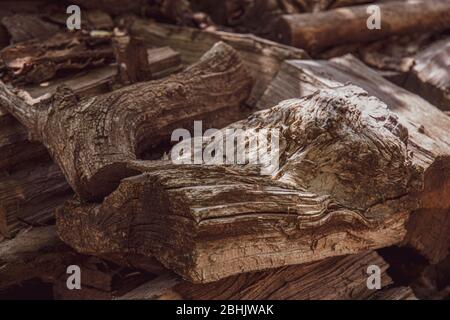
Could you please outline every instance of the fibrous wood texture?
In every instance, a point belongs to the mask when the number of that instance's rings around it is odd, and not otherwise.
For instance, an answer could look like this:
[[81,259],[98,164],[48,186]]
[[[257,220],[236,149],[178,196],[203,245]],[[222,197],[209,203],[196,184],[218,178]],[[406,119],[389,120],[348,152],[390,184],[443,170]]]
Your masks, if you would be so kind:
[[350,82],[361,87],[372,95],[385,102],[390,109],[398,115],[399,121],[408,131],[408,151],[411,155],[412,162],[424,168],[424,185],[422,190],[416,194],[420,209],[414,211],[408,223],[408,234],[405,240],[417,249],[432,261],[436,262],[442,259],[447,255],[450,242],[449,237],[450,179],[450,137],[448,133],[450,126],[450,119],[435,107],[421,98],[391,83],[353,57],[347,57],[333,59],[329,62],[325,61],[290,61],[285,63],[277,77],[261,99],[259,107],[264,108],[283,99],[308,95],[321,88],[337,88],[343,84]]
[[[128,252],[155,257],[166,266],[193,282],[208,282],[239,273],[319,260],[331,256],[342,255],[401,242],[405,234],[404,224],[408,214],[416,205],[410,194],[421,185],[420,167],[413,166],[407,150],[408,132],[377,98],[368,96],[364,90],[349,85],[331,90],[322,90],[300,100],[288,100],[223,129],[222,133],[227,136],[227,129],[276,129],[280,132],[279,168],[273,169],[268,176],[262,176],[254,166],[233,167],[214,165],[174,165],[169,163],[135,162],[131,168],[144,174],[122,180],[118,188],[105,199],[101,205],[71,202],[57,215],[59,232],[63,239],[81,252],[99,255],[111,253]],[[262,152],[259,145],[248,150],[249,154]]]
[[[71,187],[83,198],[93,199],[105,196],[117,187],[120,179],[132,175],[133,171],[126,168],[126,162],[135,159],[145,147],[147,143],[158,144],[159,140],[167,138],[175,128],[188,124],[193,120],[205,119],[208,115],[219,119],[221,114],[237,112],[248,98],[252,83],[236,52],[225,43],[218,43],[201,58],[199,62],[180,73],[159,81],[139,83],[110,93],[78,101],[78,97],[71,92],[60,91],[47,106],[39,108],[31,108],[3,85],[0,96],[0,105],[9,111],[30,130],[31,134],[46,145],[54,159],[62,169]],[[172,121],[176,113],[178,118]]]
[[378,4],[381,14],[381,29],[371,29],[367,28],[367,21],[369,17],[367,10],[367,5],[356,6],[336,9],[324,12],[313,14],[284,15],[276,26],[276,34],[279,41],[304,49],[311,53],[316,53],[329,47],[346,43],[372,41],[394,35],[400,35],[415,32],[422,32],[441,31],[450,27],[450,3],[446,0],[408,0],[383,3]]
[[134,300],[163,299],[214,300],[233,300],[237,299],[248,300],[310,300],[321,299],[326,300],[363,299],[372,297],[376,290],[367,289],[367,268],[371,265],[379,265],[381,272],[381,288],[386,288],[393,282],[386,272],[388,265],[379,255],[372,251],[350,256],[329,258],[319,262],[285,267],[263,272],[245,273],[207,284],[193,284],[183,280],[173,274],[164,274],[122,296],[118,299]]

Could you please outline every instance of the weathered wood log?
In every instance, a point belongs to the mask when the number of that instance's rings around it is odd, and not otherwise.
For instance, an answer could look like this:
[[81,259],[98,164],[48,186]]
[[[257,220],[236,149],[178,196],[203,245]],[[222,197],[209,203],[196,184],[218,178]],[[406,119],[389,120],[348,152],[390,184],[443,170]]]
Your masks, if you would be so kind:
[[118,69],[118,76],[121,83],[127,85],[143,81],[149,81],[152,77],[149,68],[149,63],[147,51],[142,42],[135,38],[129,36],[125,31],[121,31],[116,29],[114,33],[113,44],[114,52]]
[[63,273],[77,255],[74,251],[61,242],[56,234],[54,226],[46,226],[24,231],[13,239],[0,243],[0,288],[2,289],[25,280],[34,278],[51,279],[56,275]]
[[3,113],[0,109],[0,176],[4,176],[6,171],[7,172],[15,170],[22,165],[24,161],[38,159],[45,157],[47,154],[45,147],[38,143],[33,143],[28,140],[28,134],[26,129],[21,125],[8,113]]
[[43,163],[38,163],[34,162],[32,166],[26,167],[0,179],[0,227],[0,234],[7,238],[15,235],[20,229],[35,225],[42,225],[51,221],[54,216],[54,210],[61,205],[72,196],[72,192],[63,175],[59,168],[48,159],[44,158]]
[[277,39],[284,43],[305,49],[310,53],[314,54],[332,46],[355,42],[373,41],[394,35],[402,35],[417,32],[424,32],[441,31],[450,28],[450,3],[446,0],[408,0],[403,1],[383,3],[379,4],[381,15],[381,29],[371,29],[367,28],[367,21],[370,15],[366,12],[368,5],[363,5],[336,9],[314,14],[283,15],[276,27]]
[[450,137],[448,133],[450,126],[450,119],[435,107],[418,96],[391,83],[353,57],[346,56],[342,58],[337,58],[330,61],[289,61],[283,65],[277,77],[272,83],[260,101],[259,108],[266,108],[284,99],[308,95],[322,88],[337,88],[348,82],[358,85],[387,104],[391,110],[399,116],[399,122],[408,129],[408,152],[412,154],[412,162],[424,168],[424,188],[414,196],[420,201],[419,209],[413,212],[408,223],[408,234],[405,241],[417,249],[434,263],[447,256],[450,243],[450,165]]
[[234,27],[240,29],[244,27],[248,32],[261,34],[263,30],[273,27],[272,22],[282,14],[288,14],[308,12],[317,12],[337,7],[353,5],[363,3],[373,2],[373,0],[283,0],[249,0],[245,1],[235,0],[225,0],[218,2],[207,0],[191,0],[193,8],[208,13],[211,17],[213,21],[220,25]]
[[248,300],[310,300],[321,299],[325,300],[362,299],[368,298],[378,291],[367,289],[367,268],[371,265],[379,266],[381,273],[381,287],[385,288],[393,282],[386,272],[388,264],[378,255],[374,251],[350,256],[329,258],[322,261],[301,265],[295,265],[267,271],[252,273],[245,273],[207,284],[192,284],[171,273],[164,274],[118,298],[126,300],[141,300],[156,299],[169,300],[176,299],[209,300],[233,300],[237,299]]
[[[448,74],[450,49],[450,38],[444,34],[414,34],[409,36],[397,37],[393,37],[389,40],[379,41],[355,50],[364,62],[382,73],[384,77],[405,88],[412,92],[421,96],[442,110],[450,110],[450,96],[449,94],[450,82]],[[385,73],[386,70],[391,72]]]
[[[32,108],[3,85],[0,94],[0,105],[14,115],[30,132],[38,141],[42,141],[64,173],[69,183],[76,193],[86,199],[100,199],[116,188],[121,178],[133,175],[134,171],[126,168],[126,162],[137,158],[149,144],[157,145],[162,141],[169,141],[170,134],[174,129],[190,124],[194,120],[204,120],[209,117],[221,121],[227,120],[225,114],[239,114],[240,108],[248,98],[252,83],[236,52],[225,43],[218,43],[201,58],[199,62],[180,73],[159,81],[146,82],[123,88],[107,94],[79,101],[73,93],[62,93],[56,95],[47,108]],[[176,113],[177,119],[173,120]]]
[[[165,266],[193,282],[209,282],[240,273],[308,262],[390,245],[400,242],[406,234],[404,225],[409,213],[417,206],[409,195],[421,186],[420,168],[411,165],[407,147],[408,132],[380,101],[356,87],[346,86],[332,90],[322,90],[301,100],[288,100],[269,110],[260,112],[221,130],[226,141],[235,141],[231,129],[255,129],[279,130],[279,155],[279,168],[269,168],[268,176],[261,175],[259,169],[249,164],[240,166],[205,165],[160,163],[136,161],[129,168],[144,174],[124,179],[116,190],[103,200],[103,204],[84,204],[77,201],[68,203],[57,215],[58,231],[63,240],[80,252],[97,255],[112,253],[134,253],[156,258]],[[265,151],[261,143],[247,149],[250,158]],[[207,143],[211,149],[219,150],[222,139]],[[180,143],[190,147],[192,141],[188,140]],[[224,154],[213,160],[220,163]]]
[[214,31],[206,31],[185,27],[179,27],[170,25],[162,24],[137,19],[130,25],[130,32],[132,35],[140,38],[150,45],[159,47],[164,46],[168,46],[179,52],[183,63],[188,64],[194,63],[198,59],[217,41],[223,41],[237,50],[244,64],[250,72],[254,80],[254,84],[249,102],[250,105],[255,104],[266,88],[278,71],[281,64],[285,59],[298,59],[307,58],[308,56],[303,50],[287,46],[250,35],[245,35],[226,32]]
[[417,54],[414,58],[414,65],[410,70],[408,77],[403,86],[413,92],[420,95],[433,104],[443,110],[450,111],[450,36],[433,44]]
[[6,48],[0,51],[0,69],[2,65],[6,72],[2,77],[3,81],[10,81],[28,83],[41,83],[54,77],[59,70],[76,70],[83,69],[89,66],[99,66],[113,62],[113,53],[110,39],[102,37],[93,37],[79,32],[76,33],[59,33],[51,37],[45,41],[34,39],[17,44]]
[[[23,95],[28,97],[29,103],[36,103],[46,99],[50,99],[55,93],[58,86],[67,86],[79,96],[87,97],[102,94],[110,91],[118,86],[115,79],[117,75],[117,68],[114,66],[105,66],[60,79],[56,79],[51,81],[48,86],[34,85],[30,85],[23,87]],[[30,160],[46,157],[47,152],[41,144],[29,141],[27,130],[7,112],[0,107],[0,171],[8,171],[15,170],[23,164]],[[157,48],[147,49],[149,68],[152,75],[152,79],[159,79],[178,71],[182,68],[179,54],[167,46],[162,48]]]
[[16,43],[32,39],[37,39],[44,40],[49,37],[60,31],[59,27],[56,25],[45,21],[36,15],[28,14],[15,14],[15,15],[3,17],[1,20],[2,23],[6,28],[11,37],[11,42]]

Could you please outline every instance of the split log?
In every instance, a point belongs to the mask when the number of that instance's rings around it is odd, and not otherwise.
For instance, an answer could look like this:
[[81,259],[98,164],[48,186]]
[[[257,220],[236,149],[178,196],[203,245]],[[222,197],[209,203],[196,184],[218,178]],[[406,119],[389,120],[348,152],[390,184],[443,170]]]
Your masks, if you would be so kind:
[[59,27],[56,25],[45,21],[37,15],[27,14],[16,14],[11,16],[7,16],[1,19],[2,24],[6,27],[13,43],[16,43],[32,39],[37,39],[44,40],[55,34],[60,31]]
[[61,205],[72,196],[72,192],[63,175],[59,168],[48,159],[44,159],[42,163],[33,163],[32,167],[25,168],[16,172],[11,175],[5,176],[0,179],[0,235],[7,237],[12,237],[21,229],[30,226],[42,225],[50,222],[53,218],[55,209]]
[[[63,86],[69,87],[74,93],[80,96],[88,97],[110,92],[113,87],[116,88],[118,84],[116,83],[117,69],[115,66],[106,66],[91,70],[87,72],[81,72],[73,76],[69,76],[51,81],[48,86],[34,85],[29,85],[22,88],[24,96],[28,97],[27,101],[34,103],[50,98],[55,94],[58,87]],[[29,141],[27,130],[7,112],[0,108],[0,171],[8,171],[15,170],[27,161],[35,159],[40,159],[46,156],[47,152],[41,144]],[[180,70],[182,68],[179,54],[168,47],[147,49],[150,72],[154,80],[162,78]]]
[[225,43],[218,43],[201,58],[199,62],[180,73],[161,80],[141,83],[120,89],[110,93],[78,101],[78,97],[72,93],[64,92],[57,94],[47,107],[32,108],[2,85],[0,96],[0,105],[11,113],[31,131],[29,132],[46,146],[54,159],[61,168],[74,191],[85,199],[100,199],[115,189],[122,178],[132,175],[136,172],[126,167],[127,161],[135,159],[151,144],[156,145],[163,141],[168,141],[172,131],[178,127],[191,126],[194,120],[216,119],[220,122],[229,119],[223,115],[240,113],[239,109],[247,99],[251,88],[252,82],[235,51]]
[[19,169],[25,161],[45,158],[47,154],[45,147],[38,143],[33,143],[28,140],[28,134],[26,129],[21,125],[8,113],[3,112],[0,108],[0,176],[4,176],[6,172],[10,172]]
[[442,31],[450,28],[450,3],[446,0],[408,0],[395,2],[379,3],[381,14],[381,29],[370,30],[367,26],[369,15],[366,11],[368,6],[364,5],[343,8],[312,14],[303,14],[283,15],[276,27],[277,39],[284,43],[305,49],[310,53],[315,54],[326,48],[347,43],[373,41],[395,35],[402,35],[417,32],[425,32]]
[[118,69],[118,74],[121,84],[130,84],[143,81],[149,81],[152,77],[149,68],[147,51],[142,42],[135,38],[129,36],[125,31],[115,30],[114,34],[113,43],[114,52]]
[[254,105],[278,71],[281,64],[285,59],[298,59],[307,58],[308,56],[303,50],[287,46],[250,35],[245,35],[226,32],[212,31],[204,31],[196,29],[155,23],[138,19],[135,19],[131,25],[130,30],[131,34],[141,39],[151,46],[168,46],[179,52],[183,63],[188,64],[194,63],[198,59],[213,45],[218,41],[222,41],[233,47],[239,54],[245,66],[250,72],[254,80],[254,84],[249,102],[250,105]]
[[183,280],[171,273],[160,276],[120,297],[119,299],[128,300],[145,300],[152,299],[171,300],[175,299],[198,300],[313,300],[319,299],[328,300],[363,299],[371,297],[378,290],[371,290],[367,288],[367,269],[371,264],[379,267],[381,271],[381,287],[385,288],[393,282],[385,272],[389,265],[378,255],[374,251],[351,256],[329,258],[319,262],[285,267],[268,271],[252,273],[245,273],[207,284],[193,284]]
[[[407,150],[408,132],[377,98],[370,97],[361,89],[350,85],[330,90],[321,90],[303,99],[286,101],[221,130],[226,141],[235,138],[229,129],[279,129],[279,168],[270,168],[269,176],[264,176],[252,165],[232,166],[159,163],[136,161],[129,167],[142,174],[122,180],[118,188],[99,204],[84,204],[77,201],[71,202],[57,213],[58,231],[63,240],[80,252],[95,255],[105,255],[109,253],[134,253],[158,259],[163,265],[193,282],[209,282],[240,273],[320,260],[332,256],[343,255],[391,245],[402,241],[406,233],[404,225],[409,213],[417,206],[410,194],[420,187],[422,177],[419,166],[413,166]],[[248,149],[249,156],[267,151],[259,144]],[[220,139],[207,144],[214,150],[219,150]],[[189,146],[192,142],[188,140],[180,143]]]
[[67,266],[70,265],[76,254],[59,239],[53,226],[47,226],[24,231],[13,239],[0,243],[0,288],[2,289],[32,278],[50,279],[56,275],[60,274],[66,271]]
[[450,36],[431,45],[424,50],[418,53],[414,58],[415,65],[410,70],[409,75],[404,85],[405,88],[423,97],[435,105],[443,110],[450,111]]
[[354,5],[356,4],[374,2],[370,0],[273,0],[248,0],[244,1],[236,0],[225,0],[217,2],[206,0],[191,0],[192,7],[208,14],[214,22],[220,25],[232,27],[240,32],[249,32],[260,35],[267,35],[271,33],[276,22],[280,15],[287,14],[322,11],[337,7]]
[[330,61],[289,61],[283,65],[277,77],[266,91],[259,104],[259,108],[266,108],[285,99],[308,95],[322,88],[337,88],[349,82],[359,86],[387,104],[391,110],[399,116],[399,121],[408,131],[408,150],[412,155],[412,162],[424,168],[424,188],[414,196],[420,201],[420,208],[412,213],[408,223],[408,234],[405,241],[417,249],[429,259],[434,262],[440,261],[447,255],[450,244],[450,138],[448,134],[450,126],[450,119],[439,110],[423,99],[391,83],[353,57],[346,56],[342,58],[337,58]]
[[[62,204],[71,194],[71,190],[58,166],[52,162],[45,147],[38,143],[28,141],[28,131],[9,114],[0,112],[0,200],[0,234],[8,238],[13,236],[21,229],[30,225],[37,225],[48,222],[53,216],[54,209]],[[55,80],[48,86],[41,86],[37,85],[24,87],[24,92],[34,100],[48,99],[55,93],[58,86],[64,85],[70,87],[76,94],[87,97],[109,92],[115,80],[117,69],[113,66],[107,66],[78,74],[73,77]],[[181,66],[178,53],[169,48],[162,48],[148,49],[150,70],[152,71],[153,78],[157,79],[178,70]]]
[[169,47],[165,46],[166,47],[147,49],[148,62],[149,66],[149,72],[152,76],[152,79],[159,79],[165,77],[182,69],[181,61],[181,57],[179,53]]
[[[443,110],[450,110],[450,77],[448,76],[450,48],[450,39],[444,35],[422,34],[415,34],[407,36],[396,37],[383,41],[379,41],[356,50],[359,55],[364,62],[382,73],[384,77],[405,88],[421,96],[436,106]],[[385,70],[394,72],[388,73],[384,73]]]
[[94,37],[78,32],[76,33],[59,33],[51,37],[45,41],[35,39],[19,43],[17,45],[8,47],[0,51],[0,70],[3,64],[5,71],[2,79],[7,82],[12,81],[15,83],[41,83],[54,77],[58,71],[65,70],[79,70],[88,67],[99,66],[107,64],[113,61],[113,53],[110,39],[102,37]]

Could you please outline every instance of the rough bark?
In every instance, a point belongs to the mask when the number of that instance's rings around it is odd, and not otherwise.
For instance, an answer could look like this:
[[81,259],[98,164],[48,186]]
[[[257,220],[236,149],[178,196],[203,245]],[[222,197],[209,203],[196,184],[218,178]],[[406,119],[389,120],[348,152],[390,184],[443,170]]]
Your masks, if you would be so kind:
[[137,19],[132,24],[130,28],[130,33],[135,36],[140,38],[150,45],[159,47],[164,46],[169,46],[180,53],[183,63],[188,64],[194,63],[198,59],[217,41],[223,41],[234,48],[239,54],[244,64],[251,74],[254,80],[254,84],[249,102],[250,105],[254,105],[267,86],[278,71],[281,64],[285,59],[299,59],[306,58],[307,54],[303,50],[287,46],[250,35],[244,35],[225,32],[213,31],[204,31],[196,29],[155,23]]
[[314,14],[283,15],[276,27],[277,39],[284,43],[305,49],[310,53],[314,54],[332,46],[355,42],[368,42],[394,35],[402,35],[417,32],[424,32],[441,31],[450,28],[450,3],[446,0],[409,0],[394,2],[380,3],[379,7],[382,15],[381,24],[381,29],[368,29],[367,22],[369,15],[366,11],[367,5],[356,6],[331,10]]
[[400,122],[408,131],[408,152],[411,153],[413,163],[420,166],[424,169],[424,182],[423,189],[415,194],[420,203],[420,208],[412,213],[408,225],[408,234],[405,240],[432,261],[436,262],[442,259],[447,255],[450,242],[449,231],[450,209],[450,137],[448,133],[450,126],[450,119],[439,110],[426,101],[410,92],[399,87],[384,79],[376,72],[367,67],[351,55],[329,61],[290,61],[285,63],[277,77],[272,83],[260,101],[259,108],[266,108],[285,99],[308,95],[322,88],[337,88],[349,82],[359,86],[387,104],[390,110],[397,114]]
[[219,121],[227,120],[226,114],[237,114],[247,99],[251,88],[252,82],[235,51],[225,43],[218,43],[201,58],[199,62],[180,73],[158,81],[145,82],[126,87],[107,94],[78,101],[78,97],[71,92],[61,90],[46,107],[32,108],[2,85],[0,96],[0,105],[11,113],[30,130],[31,134],[48,148],[53,158],[60,167],[69,183],[76,193],[86,199],[100,199],[116,188],[121,178],[133,175],[134,171],[126,168],[127,161],[135,159],[151,144],[156,145],[167,140],[174,129],[192,124],[193,120],[204,120],[210,117]]
[[[412,166],[407,146],[408,132],[377,98],[370,97],[361,89],[350,85],[332,90],[322,90],[301,100],[288,100],[266,111],[260,112],[221,130],[226,140],[234,139],[228,129],[278,129],[280,138],[279,168],[270,168],[267,176],[261,175],[260,170],[252,165],[233,166],[157,163],[137,161],[130,165],[132,169],[143,174],[122,180],[118,188],[99,204],[68,203],[57,215],[58,230],[63,240],[80,252],[98,255],[113,253],[134,253],[156,258],[167,267],[193,282],[209,282],[235,274],[319,260],[327,257],[347,254],[399,243],[405,235],[404,224],[409,212],[417,206],[409,194],[419,188],[421,181],[420,167]],[[248,149],[249,158],[266,151],[259,143]],[[209,145],[218,151],[220,140],[215,140]],[[188,146],[192,142],[188,140],[180,143]]]
[[311,300],[320,299],[324,300],[363,299],[371,297],[376,290],[367,289],[367,269],[369,265],[378,265],[381,270],[381,284],[383,289],[391,284],[392,280],[385,272],[388,266],[384,260],[374,252],[369,252],[351,256],[329,258],[322,261],[301,265],[290,266],[267,271],[251,273],[245,273],[207,284],[193,284],[183,280],[171,273],[162,275],[120,297],[119,299],[130,300],[140,300],[157,299],[168,300],[177,299],[200,300]]
[[17,44],[3,49],[0,53],[0,71],[2,67],[5,71],[2,77],[3,81],[7,82],[12,81],[15,83],[41,83],[54,77],[59,71],[66,70],[79,70],[88,67],[99,66],[107,64],[113,61],[113,53],[110,39],[101,37],[94,37],[79,32],[75,33],[59,33],[44,41],[34,39]]

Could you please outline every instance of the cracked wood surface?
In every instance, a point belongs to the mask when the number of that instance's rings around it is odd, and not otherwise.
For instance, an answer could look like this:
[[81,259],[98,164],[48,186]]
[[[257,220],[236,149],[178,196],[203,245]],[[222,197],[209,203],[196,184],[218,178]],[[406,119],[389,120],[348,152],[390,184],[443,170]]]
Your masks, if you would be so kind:
[[[329,258],[321,261],[300,265],[289,266],[261,272],[245,273],[223,279],[215,282],[204,284],[192,284],[171,273],[166,273],[135,289],[118,298],[122,300],[176,300],[180,299],[195,300],[314,300],[318,299],[331,300],[378,298],[373,296],[378,290],[368,290],[367,285],[367,266],[376,264],[381,270],[381,285],[383,289],[388,288],[393,281],[386,272],[389,266],[376,252],[370,251],[355,255]],[[395,294],[399,299],[401,294]]]
[[450,244],[450,166],[450,137],[448,133],[450,129],[450,118],[428,102],[416,95],[395,85],[383,78],[376,72],[367,67],[353,56],[348,55],[328,61],[314,61],[310,60],[287,61],[282,67],[280,72],[260,101],[259,108],[266,108],[285,99],[308,95],[322,88],[335,88],[347,83],[352,83],[359,86],[388,105],[389,109],[397,114],[400,122],[408,131],[408,150],[411,154],[411,159],[413,163],[420,166],[424,169],[423,186],[422,190],[414,194],[419,201],[419,208],[412,213],[408,223],[408,234],[405,241],[417,249],[434,263],[440,261],[447,255]]
[[66,89],[60,90],[48,104],[32,108],[3,85],[0,96],[1,106],[10,112],[30,130],[30,134],[48,148],[54,160],[61,168],[67,180],[76,193],[86,199],[100,199],[116,188],[121,178],[133,175],[134,171],[126,168],[126,161],[136,159],[149,143],[154,145],[167,138],[174,129],[188,125],[194,120],[204,120],[210,118],[227,121],[225,115],[238,114],[248,97],[252,83],[236,52],[229,46],[223,43],[217,43],[198,62],[184,71],[161,80],[141,83],[126,87],[107,94],[79,100],[77,96]]
[[[99,204],[84,204],[73,200],[57,213],[58,231],[63,240],[80,252],[97,255],[133,253],[156,258],[165,266],[193,282],[209,282],[240,273],[314,261],[337,255],[342,255],[390,245],[401,242],[405,234],[404,224],[409,213],[417,206],[410,194],[421,186],[421,168],[413,165],[407,150],[408,132],[382,102],[355,86],[344,86],[330,90],[322,90],[304,98],[284,101],[272,108],[255,114],[230,126],[230,128],[280,129],[280,168],[271,172],[269,176],[261,175],[260,168],[249,165],[238,166],[172,164],[165,162],[134,161],[128,167],[142,174],[122,180],[118,188]],[[256,149],[250,148],[249,153],[260,152]]]

